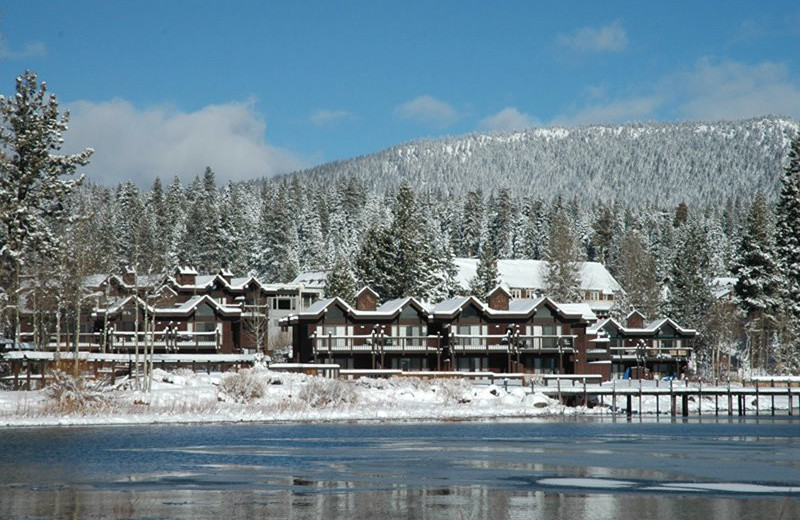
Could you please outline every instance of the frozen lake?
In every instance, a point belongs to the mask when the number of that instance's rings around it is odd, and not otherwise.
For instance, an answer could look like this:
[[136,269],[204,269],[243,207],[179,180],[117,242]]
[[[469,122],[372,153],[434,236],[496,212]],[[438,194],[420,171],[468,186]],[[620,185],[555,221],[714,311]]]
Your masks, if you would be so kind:
[[452,518],[599,519],[603,518],[759,519],[800,518],[800,419],[785,416],[772,418],[694,419],[684,422],[630,422],[592,419],[540,420],[512,423],[249,425],[28,428],[0,430],[0,518]]

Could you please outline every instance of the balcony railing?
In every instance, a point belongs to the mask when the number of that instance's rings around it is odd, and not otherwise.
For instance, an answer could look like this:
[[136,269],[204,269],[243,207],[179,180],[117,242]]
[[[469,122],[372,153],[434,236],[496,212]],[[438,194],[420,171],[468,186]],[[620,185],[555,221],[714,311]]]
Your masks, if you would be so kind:
[[[163,331],[151,333],[129,331],[110,331],[105,348],[106,352],[126,352],[135,350],[137,341],[140,349],[152,344],[154,349],[160,352],[178,352],[182,350],[193,350],[216,351],[220,350],[222,345],[221,334],[217,331],[203,332],[173,331],[167,332]],[[91,333],[79,333],[78,338],[78,349],[82,351],[99,352],[103,349],[103,335],[100,331]],[[65,333],[60,335],[50,335],[48,343],[45,349],[49,351],[74,349],[75,333]],[[33,333],[20,333],[20,341],[34,343]]]
[[[397,337],[377,335],[322,335],[312,334],[311,339],[312,348],[315,355],[324,355],[330,353],[435,353],[445,346],[444,338],[438,335],[420,336],[401,336]],[[452,334],[449,338],[449,347],[455,354],[488,352],[503,353],[574,353],[575,335],[550,335],[528,336],[488,335],[466,335]]]
[[540,353],[573,353],[577,335],[515,335],[511,336],[507,334],[499,335],[466,335],[452,334],[450,341],[450,346],[456,352],[512,352],[529,353],[533,352]]
[[370,335],[320,335],[312,334],[311,339],[314,355],[324,355],[330,353],[373,353],[377,354],[384,353],[435,353],[441,346],[442,337],[436,335],[424,336],[403,336],[397,337]]

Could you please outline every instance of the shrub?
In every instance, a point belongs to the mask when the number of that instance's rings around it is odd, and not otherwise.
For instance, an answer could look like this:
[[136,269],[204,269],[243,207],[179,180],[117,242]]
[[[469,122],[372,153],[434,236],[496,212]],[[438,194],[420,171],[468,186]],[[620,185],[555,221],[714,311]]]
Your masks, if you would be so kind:
[[240,369],[238,372],[225,374],[220,381],[219,388],[221,394],[220,398],[229,398],[236,402],[242,403],[246,403],[262,397],[265,393],[265,384],[254,369]]
[[443,403],[448,404],[460,404],[467,403],[471,400],[469,396],[473,389],[473,385],[469,382],[463,379],[448,378],[446,379],[438,379],[436,383],[439,395]]
[[313,378],[308,381],[302,388],[298,394],[298,399],[306,403],[311,407],[318,408],[340,404],[354,404],[357,400],[357,394],[349,382],[335,379]]
[[49,399],[52,410],[58,413],[84,413],[92,409],[99,409],[107,404],[107,400],[100,390],[100,386],[96,383],[89,383],[80,377],[72,375],[63,371],[54,371],[52,375],[52,381],[45,390]]

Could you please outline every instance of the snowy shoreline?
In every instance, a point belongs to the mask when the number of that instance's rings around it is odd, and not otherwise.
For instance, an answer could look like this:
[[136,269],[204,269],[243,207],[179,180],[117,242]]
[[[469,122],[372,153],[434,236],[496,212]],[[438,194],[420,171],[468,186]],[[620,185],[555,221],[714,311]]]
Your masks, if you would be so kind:
[[[24,391],[0,391],[0,428],[30,427],[195,424],[258,424],[461,422],[500,422],[539,419],[551,420],[624,416],[625,410],[612,411],[608,404],[591,407],[562,405],[556,400],[523,386],[478,385],[459,379],[421,379],[413,377],[345,380],[271,371],[261,367],[233,373],[198,374],[187,370],[171,372],[155,370],[151,392],[132,389],[133,381],[125,381],[115,387],[72,389],[55,397],[52,390]],[[642,399],[640,416],[638,399],[634,413],[636,417],[655,419],[664,416],[668,406],[664,398],[660,402],[660,415],[656,396]],[[776,409],[785,414],[789,403],[780,397]],[[701,406],[713,411],[714,402],[703,400]],[[771,403],[767,397],[760,405],[766,410]],[[747,410],[755,409],[755,402],[748,402]]]

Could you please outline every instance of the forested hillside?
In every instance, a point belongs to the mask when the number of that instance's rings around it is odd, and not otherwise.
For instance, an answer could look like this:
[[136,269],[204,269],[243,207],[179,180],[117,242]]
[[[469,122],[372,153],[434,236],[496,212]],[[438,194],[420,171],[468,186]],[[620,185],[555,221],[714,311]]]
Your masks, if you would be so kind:
[[776,193],[778,177],[791,139],[798,127],[797,122],[775,116],[743,121],[708,123],[642,123],[613,126],[591,126],[572,128],[534,128],[514,133],[484,134],[408,143],[375,154],[327,164],[302,172],[302,176],[312,182],[328,183],[333,179],[352,176],[372,190],[383,191],[407,182],[416,188],[462,196],[471,190],[481,189],[488,193],[505,187],[521,195],[548,198],[558,193],[570,198],[574,193],[581,201],[611,201],[618,199],[676,204],[683,201],[692,204],[704,204],[711,200],[751,195],[757,189],[765,190],[770,197]]

